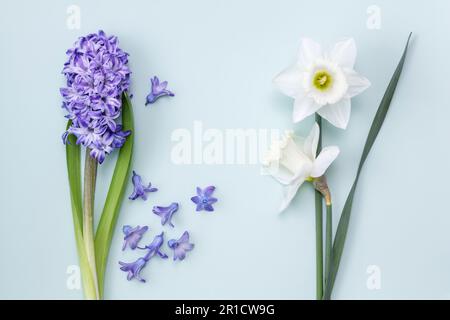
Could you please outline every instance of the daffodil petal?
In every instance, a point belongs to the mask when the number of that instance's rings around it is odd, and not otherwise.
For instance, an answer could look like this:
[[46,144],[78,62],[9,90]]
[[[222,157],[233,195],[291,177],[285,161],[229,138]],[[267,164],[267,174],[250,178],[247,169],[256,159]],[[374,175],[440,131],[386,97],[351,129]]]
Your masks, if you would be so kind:
[[330,56],[332,60],[342,67],[353,69],[355,62],[357,54],[357,50],[355,42],[353,38],[349,38],[343,40],[336,43],[334,47],[331,51]]
[[329,105],[324,106],[317,111],[317,113],[328,121],[333,125],[337,127],[342,129],[346,129],[350,118],[351,108],[351,104],[350,99],[345,98],[335,104]]
[[284,211],[289,206],[296,194],[298,190],[305,180],[304,178],[300,178],[296,180],[292,183],[293,184],[288,185],[283,188],[283,197],[281,205],[279,211],[280,213]]
[[321,106],[315,102],[312,98],[306,97],[295,98],[293,113],[293,122],[296,123],[301,121],[307,117],[313,114],[318,110],[322,107]]
[[317,178],[323,175],[327,169],[331,164],[337,157],[338,156],[340,151],[338,147],[334,146],[329,146],[331,147],[326,147],[322,149],[322,150],[316,159],[313,164],[313,168],[311,172],[311,177],[316,178]]
[[310,66],[316,59],[321,58],[322,58],[322,50],[320,44],[319,44],[313,40],[308,38],[302,38],[301,41],[298,60],[299,65],[306,67]]
[[345,70],[348,86],[349,86],[346,95],[346,97],[351,98],[361,93],[365,90],[371,85],[370,81],[353,70]]
[[302,71],[300,67],[296,65],[289,67],[276,76],[273,81],[276,86],[280,89],[280,91],[289,96],[294,98],[303,95],[302,83],[303,79]]
[[314,123],[314,125],[309,134],[307,138],[305,139],[303,149],[305,154],[312,160],[314,160],[316,156],[317,148],[320,135],[320,129],[317,123]]
[[284,168],[280,165],[274,163],[269,166],[263,166],[261,170],[261,174],[264,175],[269,175],[271,176],[281,184],[285,185],[289,185],[293,180],[295,176],[294,175],[294,174]]

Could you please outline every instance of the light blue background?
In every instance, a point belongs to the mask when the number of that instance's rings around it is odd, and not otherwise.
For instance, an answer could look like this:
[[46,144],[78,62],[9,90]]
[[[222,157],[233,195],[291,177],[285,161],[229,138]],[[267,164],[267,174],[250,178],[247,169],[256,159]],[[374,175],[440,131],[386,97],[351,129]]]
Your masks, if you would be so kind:
[[[328,175],[334,198],[336,222],[348,193],[371,121],[400,55],[409,31],[415,33],[403,75],[386,121],[364,169],[356,196],[345,251],[335,289],[335,299],[450,298],[450,213],[447,208],[450,154],[448,147],[449,128],[448,39],[450,5],[448,1],[372,0],[319,1],[163,0],[141,1],[2,1],[0,13],[1,50],[0,69],[1,146],[0,174],[0,298],[77,299],[82,297],[82,291],[66,289],[67,266],[77,264],[65,163],[65,150],[60,138],[65,126],[59,91],[64,82],[61,71],[66,51],[79,36],[102,29],[119,37],[122,49],[130,53],[135,111],[136,131],[133,167],[161,190],[146,201],[124,201],[111,249],[106,280],[106,299],[313,299],[315,294],[315,256],[313,191],[305,186],[288,211],[281,215],[276,214],[280,199],[280,186],[269,177],[260,176],[258,165],[205,165],[175,166],[170,159],[172,131],[178,128],[192,129],[194,120],[201,120],[206,128],[294,128],[305,135],[312,124],[312,118],[294,127],[290,122],[292,101],[275,90],[271,82],[272,77],[294,60],[301,36],[309,36],[329,46],[343,36],[355,37],[359,52],[356,69],[372,81],[372,87],[353,101],[353,112],[348,130],[344,131],[325,125],[324,145],[340,145],[341,153]],[[189,230],[196,247],[182,264],[155,259],[142,273],[149,283],[127,282],[116,261],[135,259],[137,252],[121,252],[122,236],[119,228],[125,224],[148,224],[152,230],[146,236],[145,242],[164,229],[169,239]],[[219,201],[213,214],[196,214],[190,201],[197,185],[204,186],[216,184]],[[149,109],[143,107],[152,74],[168,79],[176,98],[161,100]],[[179,200],[181,207],[174,221],[177,228],[162,227],[150,210],[154,204],[167,204]],[[101,209],[115,158],[111,156],[99,170],[97,212]],[[81,7],[81,30],[69,30],[66,26],[66,9],[71,3]],[[381,290],[368,290],[366,269],[371,264],[381,268]],[[368,5],[381,7],[381,30],[369,30],[366,26]]]

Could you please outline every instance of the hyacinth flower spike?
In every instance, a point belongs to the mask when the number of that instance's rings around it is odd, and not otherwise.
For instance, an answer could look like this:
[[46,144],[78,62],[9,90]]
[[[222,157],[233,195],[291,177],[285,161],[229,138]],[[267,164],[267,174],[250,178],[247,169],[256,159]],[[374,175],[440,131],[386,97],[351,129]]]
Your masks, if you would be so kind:
[[141,176],[139,175],[134,171],[133,170],[132,182],[134,187],[134,191],[133,192],[129,197],[130,200],[134,200],[140,197],[141,198],[145,201],[146,199],[147,201],[147,197],[146,193],[159,191],[158,190],[158,189],[151,186],[151,183],[148,184],[148,186],[143,185]]
[[[102,30],[99,33],[81,37],[72,48],[67,51],[68,59],[63,68],[63,72],[67,80],[67,86],[60,89],[63,100],[63,107],[68,113],[66,117],[71,120],[71,125],[63,135],[63,142],[67,141],[68,135],[72,134],[76,136],[76,143],[88,148],[90,156],[100,163],[104,161],[107,154],[111,153],[113,149],[121,148],[131,132],[123,130],[121,125],[117,123],[120,116],[122,107],[121,98],[122,94],[128,90],[130,83],[130,70],[128,66],[128,54],[119,48],[117,38],[113,36],[107,36]],[[110,61],[115,61],[114,68],[111,68]]]

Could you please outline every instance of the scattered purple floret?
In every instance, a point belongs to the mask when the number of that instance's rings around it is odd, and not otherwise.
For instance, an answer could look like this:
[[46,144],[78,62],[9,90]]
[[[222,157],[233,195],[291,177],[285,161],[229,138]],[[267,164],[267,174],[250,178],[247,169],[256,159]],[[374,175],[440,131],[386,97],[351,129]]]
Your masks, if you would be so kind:
[[139,225],[133,228],[129,225],[125,225],[124,227],[123,225],[123,233],[125,234],[123,248],[122,246],[122,250],[125,250],[127,246],[134,251],[137,247],[139,242],[142,238],[144,234],[149,228],[146,226],[140,227]]
[[172,239],[168,241],[168,245],[174,252],[174,256],[173,260],[182,260],[186,257],[186,253],[194,248],[194,244],[190,243],[189,242],[189,234],[186,230],[178,240]]
[[154,76],[151,80],[151,91],[147,96],[145,105],[151,104],[155,103],[158,98],[165,96],[174,96],[174,93],[168,90],[167,88],[168,82],[166,81],[160,82],[160,81],[157,76]]
[[147,201],[147,195],[146,193],[159,191],[158,190],[158,189],[151,186],[151,183],[148,184],[148,186],[143,185],[141,176],[139,175],[134,171],[133,170],[132,182],[134,187],[134,191],[133,192],[129,197],[130,200],[134,200],[140,197],[141,198],[145,201],[146,199]]
[[203,210],[211,212],[214,211],[212,204],[216,203],[219,199],[212,197],[213,191],[214,193],[215,187],[213,186],[209,186],[202,190],[200,187],[197,187],[197,196],[192,197],[191,199],[196,205],[196,211],[201,211]]
[[121,265],[120,269],[123,271],[128,273],[127,276],[127,280],[131,281],[134,277],[135,278],[141,282],[146,282],[146,280],[141,277],[140,273],[145,266],[148,261],[144,258],[140,258],[135,261],[131,263],[126,263],[119,261],[120,266]]
[[166,207],[158,206],[154,206],[152,212],[153,210],[153,213],[161,217],[161,224],[164,225],[167,223],[172,227],[174,227],[174,226],[171,221],[173,214],[177,211],[179,207],[178,203],[173,202],[175,203],[173,203]]

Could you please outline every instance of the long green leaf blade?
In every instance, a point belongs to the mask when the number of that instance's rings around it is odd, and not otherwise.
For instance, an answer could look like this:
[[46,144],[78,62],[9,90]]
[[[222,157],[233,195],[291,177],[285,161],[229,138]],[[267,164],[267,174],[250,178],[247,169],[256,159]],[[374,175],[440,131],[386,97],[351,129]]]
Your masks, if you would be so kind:
[[120,150],[110,186],[96,233],[95,240],[96,263],[97,267],[100,297],[103,297],[103,292],[105,273],[108,255],[113,235],[121,204],[126,187],[131,166],[132,153],[133,147],[134,128],[133,119],[132,106],[128,96],[125,92],[122,97],[122,124],[124,130],[131,130],[132,134],[127,139],[125,143]]
[[[91,272],[89,266],[83,240],[82,229],[82,222],[83,218],[82,209],[82,199],[81,176],[81,165],[80,146],[76,144],[76,138],[70,134],[68,138],[68,143],[66,143],[66,157],[69,183],[71,199],[71,204],[74,227],[75,237],[76,242],[84,293],[85,293],[85,298],[90,299],[96,299],[96,294],[95,283]],[[67,128],[71,125],[71,122],[69,121]]]
[[[82,199],[81,192],[82,194],[81,179],[81,165],[80,146],[76,144],[76,139],[73,135],[69,135],[68,140],[66,144],[66,157],[70,190],[72,211],[75,225],[82,225]],[[72,121],[69,121],[66,130],[70,127]]]
[[[323,197],[321,193],[317,190],[315,190],[315,215],[316,249],[316,300],[322,300],[324,292],[323,279],[324,274],[323,265]],[[319,136],[317,150],[317,156],[322,149],[322,118],[317,113],[315,116],[315,120],[319,127]]]
[[337,274],[343,251],[349,224],[354,196],[362,168],[373,145],[385,119],[386,115],[388,111],[398,83],[404,64],[411,35],[410,33],[403,54],[389,84],[372,123],[363,151],[360,161],[355,179],[344,206],[338,225],[333,246],[333,261],[328,274],[324,297],[326,299],[330,299]]

